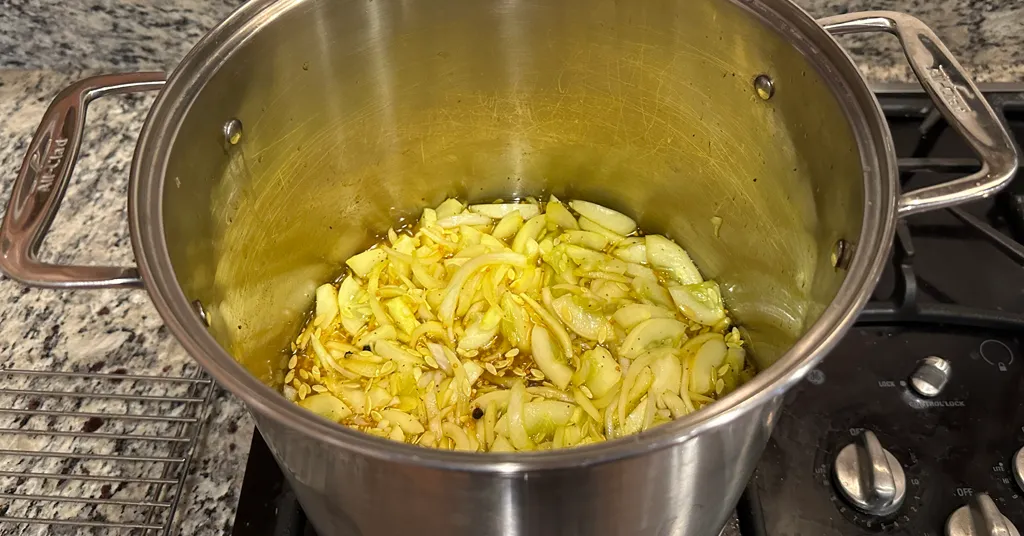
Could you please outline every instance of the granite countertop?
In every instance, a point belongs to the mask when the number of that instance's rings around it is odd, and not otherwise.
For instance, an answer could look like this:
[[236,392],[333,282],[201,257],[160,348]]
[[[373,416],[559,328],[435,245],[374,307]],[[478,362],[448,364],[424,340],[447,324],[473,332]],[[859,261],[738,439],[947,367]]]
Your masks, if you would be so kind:
[[[5,204],[28,143],[49,100],[70,81],[99,72],[170,69],[202,34],[239,4],[239,0],[164,0],[152,3],[133,0],[13,0],[0,13],[0,145],[0,199]],[[26,289],[0,275],[0,368],[105,372],[123,369],[136,374],[187,374],[195,365],[163,326],[144,291],[57,291]],[[137,135],[153,97],[135,95],[99,101],[90,108],[88,126],[74,180],[44,247],[46,261],[131,264],[132,259],[126,221],[126,199],[128,168]],[[893,9],[913,13],[928,21],[978,81],[1024,81],[1024,6],[1015,6],[1012,0],[948,0],[940,3],[920,0],[800,0],[814,16],[873,8]],[[217,389],[179,506],[177,534],[202,536],[230,534],[253,426],[250,417],[234,397]],[[868,78],[874,81],[908,80],[910,76],[893,38],[873,36],[844,41]]]
[[[184,376],[195,373],[196,365],[167,331],[143,290],[65,291],[28,289],[0,275],[0,368]],[[79,162],[64,202],[44,246],[44,261],[132,264],[126,209],[128,170],[137,133],[153,100],[152,95],[100,100],[89,107],[88,125]],[[253,428],[249,414],[233,396],[216,389],[180,505],[178,535],[200,535],[229,534]],[[70,71],[0,70],[0,196],[5,202],[31,136],[51,98],[66,85],[87,73]],[[76,400],[70,399],[48,409],[88,411]],[[167,434],[153,425],[136,426],[134,433]],[[44,445],[50,451],[69,451],[70,440]],[[0,433],[0,448],[11,448],[9,438]],[[9,532],[19,534],[51,534],[39,526],[31,532]],[[35,386],[11,384],[9,378],[3,388],[31,388]],[[126,432],[110,429],[110,422],[98,432]],[[75,517],[89,517],[90,513],[78,511]],[[107,453],[121,454],[128,445]],[[0,525],[0,534],[9,534],[4,525]],[[39,491],[22,487],[20,493]],[[9,470],[6,458],[0,469]],[[1,426],[10,427],[6,415]],[[76,390],[70,385],[59,390]]]

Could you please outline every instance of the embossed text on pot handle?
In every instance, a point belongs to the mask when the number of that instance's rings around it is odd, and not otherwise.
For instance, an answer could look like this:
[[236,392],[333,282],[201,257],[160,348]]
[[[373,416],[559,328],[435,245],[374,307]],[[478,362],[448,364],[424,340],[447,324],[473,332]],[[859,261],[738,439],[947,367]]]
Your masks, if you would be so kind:
[[108,95],[158,89],[164,85],[164,73],[145,72],[95,76],[74,83],[59,93],[50,104],[33,138],[13,188],[0,230],[0,271],[12,278],[28,285],[52,288],[88,288],[141,287],[141,280],[136,267],[65,265],[45,263],[38,260],[38,251],[54,219],[74,169],[83,135],[86,109],[89,103],[97,98]]
[[896,12],[875,11],[839,15],[820,19],[818,24],[831,33],[837,35],[875,31],[887,32],[898,37],[914,72],[949,123],[967,140],[981,159],[982,167],[978,172],[947,183],[931,186],[906,193],[898,201],[897,212],[901,216],[948,207],[994,194],[1009,183],[1018,167],[1020,157],[1009,133],[982,94],[930,28],[912,16]]

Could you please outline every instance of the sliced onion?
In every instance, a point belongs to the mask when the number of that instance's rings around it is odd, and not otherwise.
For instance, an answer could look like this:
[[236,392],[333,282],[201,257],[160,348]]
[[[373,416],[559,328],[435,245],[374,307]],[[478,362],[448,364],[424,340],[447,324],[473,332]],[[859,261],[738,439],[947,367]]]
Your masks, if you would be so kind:
[[556,427],[568,425],[576,406],[570,403],[548,400],[536,400],[524,404],[523,424],[528,435],[532,437],[540,436],[549,437],[553,435]]
[[[355,426],[380,436],[430,447],[493,451],[534,450],[582,445],[642,431],[688,413],[734,389],[751,374],[740,333],[730,326],[716,283],[702,281],[685,250],[661,235],[635,236],[635,221],[613,210],[589,202],[573,201],[573,213],[553,195],[546,205],[534,201],[466,206],[450,198],[435,209],[424,209],[419,224],[389,230],[384,241],[346,261],[351,272],[337,284],[317,287],[315,311],[292,347],[301,358],[301,391],[288,384],[281,391],[292,400],[309,399],[307,406],[347,426]],[[603,345],[619,340],[611,350]]]
[[619,399],[617,407],[619,414],[619,422],[624,422],[626,418],[627,407],[632,397],[630,395],[637,380],[646,369],[656,361],[667,355],[671,356],[671,350],[661,349],[661,350],[649,352],[637,357],[631,365],[623,381],[622,387],[619,394]]
[[532,331],[531,345],[533,357],[539,369],[560,389],[565,389],[571,380],[574,371],[563,362],[559,360],[547,330],[540,326],[535,326]]
[[421,423],[413,417],[405,412],[394,409],[385,409],[380,411],[381,416],[400,427],[404,433],[416,435],[424,432],[425,430]]
[[446,324],[450,325],[453,319],[458,296],[469,277],[478,270],[488,265],[505,264],[521,267],[526,265],[526,257],[516,253],[493,253],[477,257],[467,262],[460,267],[445,290],[445,297],[439,309],[439,318]]
[[523,350],[529,349],[532,324],[529,319],[529,314],[523,306],[515,302],[511,293],[506,293],[501,299],[501,307],[503,315],[501,326],[502,333],[511,345],[515,346]]
[[515,235],[523,225],[524,221],[523,215],[518,210],[503,217],[495,227],[491,234],[495,239],[504,240]]
[[710,339],[702,345],[692,360],[689,389],[695,393],[704,394],[710,392],[714,387],[712,379],[712,371],[718,368],[726,358],[727,348],[723,339],[720,335]]
[[640,323],[631,330],[620,348],[619,353],[628,358],[633,358],[639,355],[656,344],[673,345],[686,336],[686,325],[676,319],[662,318],[655,318]]
[[603,420],[599,411],[580,389],[574,387],[572,390],[574,401],[596,422],[602,422]]
[[412,332],[410,336],[410,340],[414,344],[421,338],[429,335],[434,337],[436,340],[447,341],[447,334],[442,323],[435,321],[428,321],[423,323]]
[[726,356],[726,361],[730,366],[731,369],[735,371],[740,371],[744,368],[746,360],[746,352],[743,348],[729,347]]
[[509,437],[513,446],[518,450],[526,450],[534,448],[533,442],[529,437],[525,427],[524,410],[526,395],[525,386],[522,381],[518,381],[512,386],[506,415]]
[[625,236],[614,232],[606,228],[594,221],[584,216],[581,216],[578,221],[581,229],[598,233],[606,237],[611,244],[616,244],[625,239]]
[[455,450],[468,451],[474,451],[476,450],[470,438],[463,429],[451,422],[445,422],[440,425],[444,436],[449,437],[454,442]]
[[453,216],[462,213],[464,210],[464,205],[456,199],[452,198],[448,198],[435,209],[435,221]]
[[551,196],[546,207],[546,213],[549,221],[565,230],[574,230],[579,229],[579,225],[575,218],[555,196]]
[[474,213],[481,214],[489,218],[498,219],[503,218],[513,212],[518,212],[525,221],[539,214],[541,209],[536,205],[531,203],[515,203],[513,204],[482,204],[469,206],[469,210]]
[[589,368],[589,372],[583,384],[590,390],[594,397],[600,399],[607,395],[619,384],[622,377],[620,366],[605,348],[599,346],[584,354],[583,359]]
[[495,439],[490,451],[495,453],[510,452],[515,452],[515,449],[509,441],[503,436],[497,436]]
[[534,312],[548,327],[554,334],[558,341],[560,347],[567,359],[572,357],[572,342],[568,333],[557,318],[547,311],[545,307],[534,300],[524,293],[518,296],[527,303]]
[[673,302],[669,293],[655,278],[639,277],[633,279],[633,287],[638,295],[642,298],[660,306],[669,308],[673,307]]
[[622,420],[623,423],[621,427],[622,431],[622,435],[630,435],[638,433],[642,431],[650,400],[649,398],[644,398],[629,415]]
[[506,408],[510,397],[510,389],[502,389],[489,392],[479,396],[474,400],[473,405],[482,409],[484,409],[493,405],[496,409],[503,410]]
[[341,400],[329,393],[319,393],[307,397],[303,400],[299,401],[299,405],[331,421],[339,422],[353,414],[352,410]]
[[663,400],[666,406],[670,411],[674,419],[675,418],[682,417],[690,412],[685,404],[678,394],[666,392],[662,394]]
[[458,341],[458,348],[463,351],[475,350],[488,345],[495,337],[498,333],[503,316],[501,310],[496,307],[491,307],[479,320],[467,327],[465,333]]
[[358,299],[365,293],[360,284],[353,275],[342,280],[337,291],[339,312],[343,329],[351,336],[355,337],[363,328],[366,324],[369,316],[363,307],[359,306]]
[[361,389],[357,388],[341,388],[339,394],[344,402],[345,402],[353,409],[355,413],[361,414],[365,414],[369,411],[368,402],[369,402],[365,392]]
[[597,251],[600,251],[606,248],[609,242],[608,238],[596,232],[579,230],[571,230],[565,232],[561,235],[561,239],[566,243]]
[[316,289],[316,308],[314,325],[325,327],[332,323],[339,313],[338,295],[334,286],[330,284],[324,284]]
[[366,277],[377,267],[386,260],[387,255],[382,249],[370,249],[349,258],[346,263],[353,271],[356,275],[362,278]]
[[445,285],[433,276],[424,265],[418,262],[411,263],[411,269],[412,275],[416,282],[422,287],[428,289],[434,289],[441,288]]
[[724,309],[718,284],[713,281],[707,281],[702,283],[672,287],[669,288],[669,292],[674,302],[683,314],[692,320],[702,324],[712,326],[725,319],[726,315]]
[[527,392],[531,395],[564,402],[573,402],[573,397],[564,391],[554,388],[542,385],[540,386],[527,387]]
[[463,368],[465,372],[467,381],[471,388],[483,374],[485,369],[475,362],[471,360],[468,360],[463,363]]
[[440,368],[448,375],[452,375],[453,371],[450,363],[444,350],[444,347],[439,344],[433,343],[428,343],[427,347],[431,354],[431,355]]
[[619,309],[612,315],[612,319],[618,324],[624,328],[630,330],[643,321],[655,318],[674,318],[674,314],[670,311],[664,308],[647,304],[630,304]]
[[465,226],[489,225],[493,222],[492,218],[486,216],[481,214],[467,213],[463,213],[444,218],[437,221],[438,226],[444,229],[448,229]]
[[652,371],[654,374],[654,381],[650,388],[652,393],[659,395],[666,392],[678,393],[681,387],[682,366],[678,356],[674,353],[668,353],[655,361],[651,366]]
[[432,226],[436,223],[437,219],[437,212],[432,208],[424,208],[422,212],[421,217],[418,224],[422,227],[428,227]]
[[373,345],[373,352],[387,359],[400,363],[405,363],[413,365],[422,365],[424,363],[421,357],[404,350],[397,345],[387,340],[377,340]]
[[575,263],[586,270],[594,270],[598,268],[609,261],[609,257],[601,253],[583,247],[567,244],[565,247],[565,251],[569,258]]
[[543,213],[531,218],[525,222],[515,236],[512,247],[513,251],[517,253],[527,253],[527,246],[528,242],[536,240],[544,229],[546,222],[546,217]]
[[401,330],[407,334],[411,334],[419,327],[420,323],[415,317],[414,311],[411,309],[404,299],[400,297],[396,297],[385,302],[385,306],[390,316]]
[[397,340],[398,336],[396,328],[391,324],[385,324],[370,332],[363,334],[357,341],[356,346],[361,347],[371,344],[379,340]]
[[642,264],[647,262],[647,255],[645,241],[643,238],[636,237],[626,239],[620,242],[613,251],[612,255],[621,260],[632,263]]
[[552,302],[552,308],[560,320],[575,333],[587,339],[604,343],[603,342],[614,337],[614,331],[605,315],[588,309],[580,304],[580,298],[570,294],[566,294]]
[[646,249],[648,261],[654,267],[668,272],[676,281],[685,285],[701,283],[703,279],[695,265],[685,250],[672,241],[660,235],[646,235]]
[[603,206],[590,202],[578,200],[572,200],[570,205],[576,212],[610,230],[621,235],[628,235],[636,231],[637,226],[635,221],[621,213]]

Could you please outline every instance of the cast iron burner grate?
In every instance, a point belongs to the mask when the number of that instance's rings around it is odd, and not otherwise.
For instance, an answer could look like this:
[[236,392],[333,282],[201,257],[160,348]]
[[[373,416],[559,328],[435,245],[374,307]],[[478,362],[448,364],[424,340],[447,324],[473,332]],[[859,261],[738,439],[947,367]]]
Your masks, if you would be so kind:
[[[966,332],[985,341],[997,341],[1012,353],[1024,326],[1024,181],[1021,177],[992,200],[908,218],[899,223],[889,267],[852,333],[809,379],[813,382],[825,377],[830,366],[845,366],[864,355],[904,367],[916,363],[919,351],[948,332]],[[866,530],[911,535],[940,534],[945,518],[971,487],[951,487],[954,499],[933,497],[937,511],[909,501],[896,519],[879,522],[861,517],[837,500],[828,478],[832,443],[842,442],[832,430],[842,415],[801,415],[792,403],[786,408],[764,458],[737,509],[738,522],[728,524],[724,536],[819,536],[827,525],[834,535],[862,535]],[[945,181],[980,168],[979,161],[933,106],[918,85],[879,85],[875,90],[894,136],[903,188],[910,189]],[[260,435],[254,435],[235,522],[234,536],[312,536],[316,535]],[[1024,85],[994,84],[981,86],[993,108],[1002,112],[1019,141],[1024,135]],[[914,457],[913,447],[900,445],[900,434],[879,433],[879,437],[898,445],[890,448],[898,458]],[[889,372],[856,369],[859,374],[882,385],[903,383],[883,376]],[[811,443],[775,440],[790,429],[812,438]],[[808,524],[788,521],[801,516],[793,504],[815,505],[815,513],[806,514]],[[1004,500],[999,507],[1022,528],[1024,511],[1009,511]],[[936,470],[955,473],[959,462],[953,458]],[[898,430],[908,423],[883,421],[879,427]],[[857,426],[872,427],[874,422],[860,413]],[[876,343],[875,337],[890,338],[897,349]],[[959,348],[959,338],[938,348]],[[995,412],[977,418],[1000,419],[1006,417]],[[963,359],[980,363],[977,351]],[[929,414],[921,413],[909,418],[928,421]],[[928,434],[909,434],[915,442]],[[1024,397],[1020,385],[1014,385],[1018,396]],[[856,403],[860,395],[853,395],[848,403]],[[1013,490],[1003,495],[1018,497]]]
[[[860,325],[917,323],[1000,329],[1024,329],[1024,306],[1006,309],[996,307],[958,304],[949,296],[941,293],[915,270],[914,235],[932,236],[944,234],[964,239],[976,238],[986,241],[1018,266],[1024,265],[1024,181],[1018,178],[1008,188],[997,194],[994,203],[983,202],[971,207],[955,207],[943,211],[959,223],[960,230],[939,218],[912,218],[898,222],[891,263],[894,286],[888,297],[869,303],[858,319]],[[916,141],[907,132],[894,129],[898,155],[902,145],[913,144],[909,157],[899,157],[901,185],[917,187],[978,170],[981,163],[973,156],[946,156],[967,150],[936,109],[929,104],[922,105],[921,90],[916,86],[887,86],[876,91],[891,127],[909,122],[919,122]],[[994,84],[982,88],[993,108],[1001,112],[1019,140],[1024,132],[1024,85]],[[923,222],[911,233],[911,225],[917,221]],[[964,272],[965,278],[977,275]],[[974,236],[963,235],[964,230]]]

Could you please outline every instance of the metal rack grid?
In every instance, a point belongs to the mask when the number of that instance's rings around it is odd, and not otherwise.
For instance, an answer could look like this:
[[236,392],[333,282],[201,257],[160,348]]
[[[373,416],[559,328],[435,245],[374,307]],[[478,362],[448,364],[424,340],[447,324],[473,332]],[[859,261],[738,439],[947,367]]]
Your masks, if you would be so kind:
[[185,377],[131,375],[121,368],[113,373],[0,370],[0,424],[0,532],[7,534],[134,534],[149,536],[170,535],[181,493],[214,390],[212,382],[197,366]]

